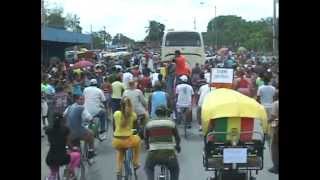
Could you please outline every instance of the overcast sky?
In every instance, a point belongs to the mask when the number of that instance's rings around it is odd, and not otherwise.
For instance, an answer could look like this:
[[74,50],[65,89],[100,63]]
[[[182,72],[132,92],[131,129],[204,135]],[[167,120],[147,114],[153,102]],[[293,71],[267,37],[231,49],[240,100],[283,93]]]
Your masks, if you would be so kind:
[[[121,33],[135,40],[143,40],[146,35],[145,31],[149,20],[155,20],[165,24],[166,29],[183,30],[194,30],[194,19],[196,19],[196,30],[200,32],[205,32],[207,24],[214,16],[214,6],[216,6],[216,15],[235,15],[240,16],[244,19],[249,20],[260,20],[261,18],[272,17],[273,15],[273,0],[44,0],[50,5],[49,8],[57,5],[63,7],[65,14],[70,13],[77,14],[80,18],[80,24],[83,28],[83,32],[90,32],[90,25],[92,25],[92,30],[97,31],[102,30],[105,25],[107,31],[113,36],[117,33]],[[199,2],[205,2],[202,4]]]

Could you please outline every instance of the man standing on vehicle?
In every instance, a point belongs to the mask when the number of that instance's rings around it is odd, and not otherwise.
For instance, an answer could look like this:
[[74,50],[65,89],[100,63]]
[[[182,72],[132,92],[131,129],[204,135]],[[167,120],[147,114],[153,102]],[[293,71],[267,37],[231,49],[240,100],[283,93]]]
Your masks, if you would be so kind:
[[180,138],[177,127],[173,121],[168,118],[168,110],[163,106],[161,106],[156,109],[157,120],[148,122],[145,128],[145,146],[149,151],[146,160],[145,167],[145,171],[147,175],[148,180],[154,180],[154,167],[157,165],[162,165],[169,169],[170,173],[171,180],[179,180],[179,164],[176,156],[175,149],[179,154],[181,150],[180,143]]
[[104,133],[105,132],[106,112],[104,105],[106,99],[103,92],[100,88],[97,87],[97,80],[95,79],[91,79],[90,82],[90,86],[84,89],[83,93],[85,100],[84,106],[93,117],[95,116],[99,117],[100,121],[100,134]]
[[181,52],[178,50],[175,51],[175,56],[176,72],[176,79],[177,81],[179,77],[183,75],[185,75],[189,76],[190,74],[190,70],[189,70],[185,56],[181,55]]

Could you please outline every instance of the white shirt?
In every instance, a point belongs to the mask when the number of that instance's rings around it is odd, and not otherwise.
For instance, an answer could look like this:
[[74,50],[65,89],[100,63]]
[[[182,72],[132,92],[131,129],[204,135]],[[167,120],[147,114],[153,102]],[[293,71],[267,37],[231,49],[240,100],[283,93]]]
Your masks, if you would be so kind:
[[[83,121],[90,120],[92,120],[93,117],[92,116],[87,110],[88,109],[84,109],[82,112],[81,117]],[[67,114],[69,109],[72,105],[71,105],[69,106],[65,109],[65,110],[63,114],[63,117],[66,117]]]
[[149,58],[148,64],[148,68],[152,71],[154,71],[153,60],[152,58]]
[[206,72],[204,75],[207,82],[208,83],[210,83],[210,77],[211,73],[210,72]]
[[85,100],[84,106],[92,116],[94,116],[99,113],[99,112],[103,106],[102,102],[106,101],[104,94],[102,90],[96,87],[92,86],[91,86],[84,89],[83,93]]
[[126,89],[128,88],[128,82],[133,79],[133,75],[129,72],[125,72],[123,75],[123,83]]
[[202,106],[204,99],[209,92],[210,92],[210,88],[208,84],[205,84],[200,87],[198,92],[199,96],[198,106],[201,107],[202,107]]
[[263,85],[258,88],[257,96],[260,96],[260,100],[262,105],[267,108],[271,108],[273,103],[273,98],[276,92],[276,90],[273,86],[269,85]]
[[194,93],[193,89],[190,85],[186,84],[179,84],[176,88],[176,94],[178,94],[177,102],[177,106],[180,107],[191,107],[192,103],[192,96]]
[[158,81],[158,77],[159,73],[153,73],[151,76],[152,87],[154,87],[155,83]]

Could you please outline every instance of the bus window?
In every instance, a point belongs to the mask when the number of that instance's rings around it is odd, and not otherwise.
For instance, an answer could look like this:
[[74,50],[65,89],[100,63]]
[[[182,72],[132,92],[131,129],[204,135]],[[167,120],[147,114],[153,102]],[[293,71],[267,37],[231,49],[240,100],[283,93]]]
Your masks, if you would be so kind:
[[201,46],[201,43],[199,34],[195,32],[169,32],[166,37],[166,41],[165,45],[168,46],[186,46],[197,47]]

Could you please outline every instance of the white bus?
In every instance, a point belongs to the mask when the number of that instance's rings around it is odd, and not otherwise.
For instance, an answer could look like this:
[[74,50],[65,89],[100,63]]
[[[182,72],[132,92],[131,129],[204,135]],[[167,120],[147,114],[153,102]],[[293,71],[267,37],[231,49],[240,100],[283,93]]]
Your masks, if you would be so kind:
[[165,61],[172,60],[175,56],[174,52],[177,50],[180,50],[181,54],[185,56],[189,65],[190,69],[194,67],[196,63],[199,63],[200,65],[205,63],[205,58],[206,58],[204,50],[204,45],[202,36],[199,32],[191,31],[169,31],[164,34],[161,49],[161,60]]

